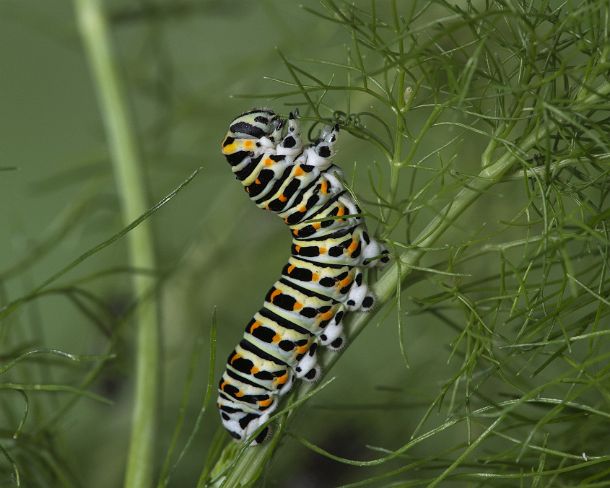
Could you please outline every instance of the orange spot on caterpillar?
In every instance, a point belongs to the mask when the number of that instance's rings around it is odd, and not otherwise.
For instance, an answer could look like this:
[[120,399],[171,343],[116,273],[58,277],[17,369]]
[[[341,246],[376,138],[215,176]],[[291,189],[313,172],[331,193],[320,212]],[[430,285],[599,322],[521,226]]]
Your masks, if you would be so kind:
[[320,189],[323,194],[327,194],[328,192],[328,184],[327,180],[323,179],[321,183],[321,187]]
[[283,203],[287,201],[287,197],[283,194],[281,194],[278,198],[279,201]]
[[254,366],[253,366],[250,371],[250,374],[254,374],[253,375],[259,372],[261,370],[258,367]]
[[251,333],[255,331],[256,329],[262,325],[260,322],[256,321],[255,322],[254,321],[250,327],[249,332]]
[[245,393],[241,391],[239,391],[234,395],[239,398],[244,397]]
[[277,385],[282,385],[286,383],[288,379],[288,375],[286,372],[285,374],[281,376],[276,378],[274,381]]
[[296,350],[297,354],[303,354],[307,352],[310,348],[310,344],[305,344],[305,345],[297,347],[295,350]]
[[304,213],[307,209],[306,205],[302,204],[304,205],[299,206],[297,210],[299,211],[297,212]]
[[295,250],[298,254],[300,252],[301,246],[299,245],[295,245]]
[[338,217],[345,215],[345,208],[344,206],[340,206],[338,209],[337,214]]
[[261,183],[260,179],[256,178],[255,181],[256,184],[258,185],[262,184]]
[[312,281],[317,281],[315,282],[319,281],[320,277],[319,273],[312,273]]
[[270,301],[273,302],[276,297],[282,293],[281,290],[277,289],[274,289],[270,296]]
[[327,250],[328,249],[324,247],[320,247],[319,250],[319,254],[326,254]]
[[295,265],[290,265],[287,270],[289,275],[291,273],[292,273],[295,268]]
[[240,356],[237,352],[236,354],[234,354],[230,360],[230,364],[233,364],[233,362],[239,359],[240,357],[241,359],[241,354]]
[[350,277],[348,277],[338,282],[337,285],[338,288],[342,288],[350,284],[352,281]]
[[334,310],[330,310],[324,313],[320,314],[319,319],[320,317],[320,321],[323,321],[328,320],[332,318],[334,314]]
[[265,166],[272,166],[274,162],[273,161],[273,160],[269,158],[265,158],[265,160],[263,162]]
[[272,337],[272,342],[275,343],[277,343],[281,341],[281,336],[279,334],[275,334],[273,338]]
[[353,240],[347,249],[350,255],[356,250],[358,246],[358,242],[355,240]]
[[273,400],[270,398],[269,398],[265,400],[261,400],[257,402],[258,405],[262,407],[267,407],[271,404]]
[[228,384],[227,381],[223,381],[220,386],[220,389],[224,391],[224,387]]
[[294,305],[293,306],[293,310],[297,311],[302,309],[303,308],[303,304],[297,301],[296,301]]
[[243,147],[247,149],[251,149],[252,148],[254,144],[252,140],[245,140],[243,143]]
[[312,227],[317,230],[320,229],[321,225],[321,223],[320,222],[316,222],[312,224]]
[[300,165],[298,167],[297,165],[294,171],[294,175],[298,177],[298,176],[302,176],[304,173],[304,172]]

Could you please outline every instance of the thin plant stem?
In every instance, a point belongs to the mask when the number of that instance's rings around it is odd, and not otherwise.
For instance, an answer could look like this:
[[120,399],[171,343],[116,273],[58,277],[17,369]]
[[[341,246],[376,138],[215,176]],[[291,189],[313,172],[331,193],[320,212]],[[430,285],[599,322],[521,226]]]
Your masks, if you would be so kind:
[[[118,192],[120,196],[123,222],[127,224],[146,212],[148,205],[139,151],[116,61],[112,51],[111,38],[106,16],[99,0],[75,0],[76,14],[87,56],[89,60],[105,125]],[[130,488],[151,486],[154,464],[155,440],[158,405],[159,365],[159,317],[154,292],[155,278],[141,273],[132,274],[132,284],[135,297],[141,300],[135,313],[135,320],[137,333],[135,398],[132,416],[131,436],[124,485]],[[152,229],[149,221],[145,221],[126,236],[128,245],[130,266],[137,269],[156,269],[156,263]]]

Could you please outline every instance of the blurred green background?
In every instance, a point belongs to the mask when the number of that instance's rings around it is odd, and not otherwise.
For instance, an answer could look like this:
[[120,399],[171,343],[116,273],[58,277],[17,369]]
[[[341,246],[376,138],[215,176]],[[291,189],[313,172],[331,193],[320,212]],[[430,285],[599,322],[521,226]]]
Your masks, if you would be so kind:
[[[251,205],[217,149],[229,121],[238,113],[262,102],[231,98],[235,94],[255,94],[278,87],[264,77],[285,77],[286,71],[275,49],[279,47],[293,59],[316,57],[341,58],[347,38],[339,28],[322,22],[289,1],[259,1],[195,2],[196,8],[180,9],[181,2],[164,2],[167,11],[153,12],[148,2],[106,2],[115,16],[113,29],[116,52],[119,56],[146,161],[146,171],[153,203],[168,193],[200,165],[203,169],[194,181],[153,218],[161,268],[173,274],[163,286],[163,405],[159,451],[164,453],[173,428],[194,340],[207,336],[214,308],[218,314],[218,376],[224,367],[224,361],[287,258],[290,238],[282,223]],[[73,6],[68,1],[4,0],[0,5],[0,141],[2,164],[17,169],[1,173],[0,267],[5,270],[24,259],[29,263],[4,283],[6,296],[14,299],[122,227],[109,157],[93,84],[74,18]],[[401,368],[395,328],[376,320],[349,350],[332,373],[338,379],[315,400],[325,409],[308,408],[299,418],[300,430],[347,456],[356,454],[348,446],[361,437],[377,443],[409,433],[408,410],[386,411],[381,418],[374,410],[352,411],[343,407],[354,400],[377,405],[398,398],[396,393],[411,389],[414,401],[422,393],[409,384],[409,376],[429,367],[430,349],[443,350],[436,338],[443,330],[438,324],[417,332],[418,338],[410,353],[415,370]],[[97,487],[118,486],[121,482],[127,445],[133,374],[133,332],[128,320],[121,330],[119,353],[92,389],[115,402],[110,407],[84,398],[59,422],[55,450],[80,486]],[[12,345],[30,343],[77,354],[102,354],[108,339],[61,294],[41,298],[12,317],[7,331]],[[298,471],[289,451],[277,459],[286,486],[319,486],[343,475],[344,466],[327,466],[321,457],[301,451]],[[198,473],[209,441],[220,425],[215,408],[210,408],[196,444],[175,476],[174,486],[191,486]],[[99,278],[87,286],[118,317],[131,300],[128,274]],[[66,279],[75,279],[101,270],[126,264],[125,242],[120,240],[71,272]],[[34,393],[25,432],[40,419],[49,418],[69,394],[41,394],[38,399]],[[367,165],[362,142],[352,151],[353,138],[346,134],[339,143],[340,163],[348,173],[354,161]],[[53,366],[43,362],[40,369],[57,383],[78,384],[79,366]],[[197,372],[187,422],[193,422],[202,400],[207,375],[205,359]],[[285,114],[288,110],[283,102],[262,104]],[[16,427],[14,417],[2,421],[8,431]],[[103,319],[110,330],[120,326],[111,317]],[[35,259],[30,255],[42,244],[46,251]],[[326,408],[337,403],[337,412]]]
[[[280,0],[176,1],[161,2],[116,0],[104,3],[112,21],[115,53],[119,61],[144,158],[151,205],[167,194],[201,166],[196,178],[152,217],[159,262],[162,321],[162,383],[158,459],[162,461],[174,429],[193,351],[200,352],[179,445],[184,444],[201,407],[207,381],[208,338],[214,310],[218,325],[216,377],[220,376],[226,358],[288,257],[290,236],[280,221],[252,206],[218,150],[229,120],[251,106],[268,106],[285,115],[303,97],[275,100],[234,97],[281,91],[284,87],[272,79],[291,79],[277,49],[324,81],[346,75],[342,70],[309,62],[313,58],[344,63],[350,35],[338,25],[320,19],[294,3]],[[123,225],[96,93],[71,4],[68,0],[1,0],[0,5],[0,129],[0,236],[1,299],[4,304],[25,294],[88,249],[118,232]],[[47,293],[28,302],[3,321],[1,354],[8,359],[32,348],[56,349],[77,355],[106,354],[110,345],[115,356],[87,389],[112,401],[110,405],[82,397],[66,412],[61,409],[75,397],[73,392],[28,392],[29,411],[22,430],[23,448],[14,459],[31,477],[24,486],[45,486],[45,480],[55,479],[58,486],[115,487],[122,483],[128,442],[134,375],[134,333],[128,310],[132,300],[125,242],[122,238],[75,268]],[[348,348],[330,374],[337,379],[300,410],[290,430],[337,455],[359,460],[381,455],[366,446],[394,447],[405,444],[442,385],[460,369],[461,354],[452,357],[451,346],[460,332],[444,319],[419,311],[412,299],[431,296],[443,288],[426,280],[403,293],[404,337],[410,368],[406,367],[400,351],[395,307],[387,306]],[[332,462],[287,437],[263,481],[269,486],[302,488],[334,486],[363,478],[359,468]],[[516,200],[527,200],[530,189],[517,179],[493,190],[463,216],[443,242],[496,242],[525,235],[517,225],[487,232],[486,227],[511,218]],[[343,132],[336,160],[364,202],[374,200],[368,172],[386,181],[389,171],[382,155],[365,142]],[[41,357],[5,372],[5,382],[46,384],[79,386],[92,366],[89,362],[70,363],[57,357]],[[172,475],[170,486],[194,486],[213,436],[221,427],[215,407],[210,405],[193,445]],[[431,455],[451,446],[465,446],[470,426],[460,425],[411,450],[401,463]],[[3,445],[10,448],[24,410],[24,397],[7,387],[2,393]],[[455,171],[476,174],[485,138],[472,134],[460,145]],[[503,266],[492,252],[455,270],[478,277]],[[456,135],[453,127],[442,127],[428,137],[416,152],[422,158]],[[347,112],[347,97],[341,93],[327,95],[328,105]],[[10,461],[5,457],[0,486],[14,486]],[[413,128],[420,127],[428,112],[418,111],[407,117]],[[466,323],[468,312],[457,307],[446,315]],[[491,380],[485,387],[502,398],[505,386]],[[442,421],[451,412],[434,410],[430,422]],[[582,443],[574,437],[573,453],[587,448],[586,434]],[[457,393],[457,404],[467,404],[470,394]],[[533,368],[536,364],[515,363],[515,370]],[[318,1],[304,0],[303,6],[318,9]],[[365,111],[365,102],[356,98],[350,102]],[[381,15],[390,9],[384,2],[378,2]],[[428,221],[423,217],[416,226],[420,230]],[[86,296],[64,285],[86,290]],[[386,467],[366,470],[370,476]],[[460,121],[458,114],[445,120]],[[365,8],[370,2],[355,2]]]

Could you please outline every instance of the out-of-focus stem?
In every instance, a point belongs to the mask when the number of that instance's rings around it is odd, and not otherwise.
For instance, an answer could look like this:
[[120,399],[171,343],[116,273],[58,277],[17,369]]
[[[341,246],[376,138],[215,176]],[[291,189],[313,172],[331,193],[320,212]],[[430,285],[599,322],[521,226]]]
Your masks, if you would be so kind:
[[[112,52],[111,39],[107,21],[99,0],[75,0],[76,14],[87,56],[90,63],[105,125],[118,192],[120,196],[123,222],[127,225],[147,211],[148,205],[139,152],[116,62]],[[137,329],[136,380],[130,444],[124,486],[130,488],[151,487],[154,462],[156,415],[158,408],[159,320],[155,295],[152,291],[155,284],[155,278],[135,272],[132,276],[134,296],[140,301],[135,313],[135,324]],[[130,265],[136,269],[156,269],[156,263],[151,225],[147,220],[127,234]]]

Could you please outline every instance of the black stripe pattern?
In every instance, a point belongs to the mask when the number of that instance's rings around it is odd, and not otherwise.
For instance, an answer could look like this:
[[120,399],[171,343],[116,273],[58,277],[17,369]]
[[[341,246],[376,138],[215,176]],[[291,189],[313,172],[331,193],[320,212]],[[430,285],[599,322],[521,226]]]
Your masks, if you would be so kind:
[[363,268],[382,265],[388,261],[388,251],[368,234],[360,210],[341,182],[342,171],[331,163],[339,126],[324,128],[316,142],[303,146],[296,113],[284,120],[268,109],[252,109],[233,120],[221,146],[233,172],[253,202],[259,207],[276,213],[289,227],[293,237],[290,259],[284,267],[280,278],[266,294],[263,306],[248,323],[243,338],[227,359],[227,367],[219,383],[218,405],[223,425],[235,439],[261,443],[268,436],[269,427],[262,428],[278,405],[280,397],[290,390],[296,377],[314,382],[321,373],[315,357],[319,345],[335,350],[344,344],[342,319],[347,311],[370,309],[375,302],[363,278]]

